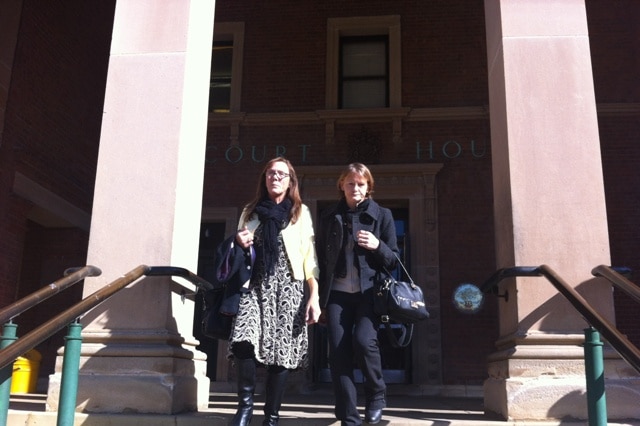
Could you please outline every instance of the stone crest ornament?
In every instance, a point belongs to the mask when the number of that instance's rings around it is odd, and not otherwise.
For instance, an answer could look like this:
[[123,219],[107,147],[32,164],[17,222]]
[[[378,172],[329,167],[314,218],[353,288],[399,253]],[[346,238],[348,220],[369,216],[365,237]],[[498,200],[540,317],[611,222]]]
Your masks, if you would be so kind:
[[361,162],[367,164],[376,164],[380,162],[380,146],[381,144],[379,135],[371,133],[364,127],[362,127],[361,131],[356,133],[351,133],[348,138],[348,162]]
[[467,283],[458,286],[454,292],[453,297],[453,302],[454,306],[459,312],[467,314],[473,314],[478,312],[482,308],[484,301],[484,295],[480,289],[476,285]]

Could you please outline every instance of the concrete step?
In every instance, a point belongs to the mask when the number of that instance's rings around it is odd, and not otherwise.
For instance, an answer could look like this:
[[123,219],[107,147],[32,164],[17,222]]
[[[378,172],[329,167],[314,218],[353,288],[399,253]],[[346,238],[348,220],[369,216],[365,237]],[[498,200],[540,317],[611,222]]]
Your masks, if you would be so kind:
[[[418,396],[390,396],[380,425],[405,426],[530,426],[577,426],[588,425],[587,421],[501,421],[487,417],[484,413],[481,398],[453,398]],[[211,392],[209,406],[202,412],[171,415],[133,414],[92,414],[76,413],[74,426],[226,426],[236,409],[236,396],[231,393]],[[326,393],[290,394],[286,396],[281,411],[280,426],[340,426],[333,416],[333,403],[332,396]],[[56,412],[45,412],[45,395],[12,395],[7,426],[56,426]],[[260,425],[263,418],[262,413],[263,395],[257,395],[252,425]],[[640,426],[640,422],[608,424],[620,426]]]

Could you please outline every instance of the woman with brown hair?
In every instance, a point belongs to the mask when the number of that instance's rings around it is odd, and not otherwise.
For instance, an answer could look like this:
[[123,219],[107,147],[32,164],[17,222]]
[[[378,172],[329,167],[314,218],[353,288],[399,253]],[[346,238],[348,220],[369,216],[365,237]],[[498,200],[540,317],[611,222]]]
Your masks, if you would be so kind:
[[[278,425],[280,407],[288,374],[292,370],[308,367],[308,344],[307,325],[316,323],[320,315],[317,279],[318,269],[314,241],[314,233],[310,211],[301,201],[296,173],[291,163],[282,156],[269,161],[261,173],[255,197],[244,209],[240,219],[235,241],[248,254],[255,253],[255,260],[250,279],[243,288],[229,343],[229,356],[236,362],[239,403],[237,411],[230,424],[236,426],[250,424],[253,412],[253,397],[255,389],[256,364],[267,368],[265,418],[263,425]],[[309,289],[305,298],[305,284]]]

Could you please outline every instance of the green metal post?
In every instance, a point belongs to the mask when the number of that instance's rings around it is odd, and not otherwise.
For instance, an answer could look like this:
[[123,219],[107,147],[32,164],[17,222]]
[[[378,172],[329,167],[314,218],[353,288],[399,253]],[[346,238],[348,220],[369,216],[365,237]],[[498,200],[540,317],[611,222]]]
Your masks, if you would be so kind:
[[588,411],[588,422],[589,426],[607,426],[607,412],[605,392],[604,364],[603,357],[603,343],[601,342],[599,333],[595,328],[591,327],[584,330],[585,334],[585,341],[584,348]]
[[[0,370],[0,425],[6,426],[8,418],[8,413],[10,402],[10,398],[11,382],[13,370],[13,362]],[[0,349],[4,349],[12,343],[17,340],[17,324],[10,322],[5,324],[4,323],[2,336],[0,339]]]
[[65,347],[63,357],[59,402],[58,411],[57,426],[73,426],[74,422],[78,385],[80,359],[82,339],[81,335],[82,325],[77,321],[69,325],[68,330],[68,334],[65,338]]

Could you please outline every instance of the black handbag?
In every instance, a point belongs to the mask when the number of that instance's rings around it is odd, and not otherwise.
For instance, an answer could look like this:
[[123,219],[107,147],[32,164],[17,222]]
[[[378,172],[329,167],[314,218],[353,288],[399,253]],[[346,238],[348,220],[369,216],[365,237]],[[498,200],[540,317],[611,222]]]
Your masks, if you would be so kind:
[[201,331],[204,336],[220,340],[230,340],[233,321],[238,312],[240,298],[240,294],[231,283],[240,277],[238,271],[244,261],[242,257],[234,257],[234,243],[235,236],[231,236],[217,246],[214,262],[215,270],[213,281],[213,288],[203,291],[203,309],[201,321]]
[[229,340],[231,333],[233,318],[236,314],[223,312],[222,308],[225,297],[225,287],[222,286],[202,292],[204,301],[203,305],[202,322],[201,326],[203,335],[210,338],[221,340]]
[[[396,280],[386,268],[382,268],[387,275],[377,277],[374,295],[374,312],[380,316],[380,321],[385,325],[386,333],[393,347],[407,347],[411,341],[415,323],[429,318],[429,314],[425,303],[422,289],[415,283],[398,257],[399,263],[410,282]],[[394,328],[400,328],[400,336],[395,335]]]

